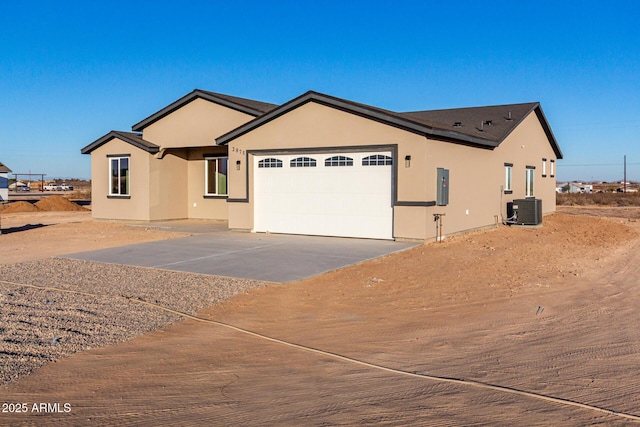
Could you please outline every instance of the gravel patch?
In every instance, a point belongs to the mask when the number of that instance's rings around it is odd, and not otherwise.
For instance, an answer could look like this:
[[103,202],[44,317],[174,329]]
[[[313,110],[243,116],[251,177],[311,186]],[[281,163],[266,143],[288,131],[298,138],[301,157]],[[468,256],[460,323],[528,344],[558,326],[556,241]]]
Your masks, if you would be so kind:
[[0,385],[13,382],[47,363],[77,352],[127,341],[138,335],[155,330],[182,319],[181,317],[156,308],[132,301],[138,299],[178,311],[194,315],[201,310],[252,288],[264,286],[264,282],[101,263],[56,258],[0,266],[0,281],[57,288],[95,294],[91,296],[12,285],[0,282],[0,308],[2,315],[0,326]]

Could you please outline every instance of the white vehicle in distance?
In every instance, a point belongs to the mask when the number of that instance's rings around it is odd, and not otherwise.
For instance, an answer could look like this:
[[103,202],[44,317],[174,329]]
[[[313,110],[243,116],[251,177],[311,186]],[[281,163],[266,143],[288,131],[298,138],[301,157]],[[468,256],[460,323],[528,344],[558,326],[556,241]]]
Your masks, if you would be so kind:
[[54,183],[44,185],[43,190],[46,191],[72,191],[74,187],[65,183],[58,184]]

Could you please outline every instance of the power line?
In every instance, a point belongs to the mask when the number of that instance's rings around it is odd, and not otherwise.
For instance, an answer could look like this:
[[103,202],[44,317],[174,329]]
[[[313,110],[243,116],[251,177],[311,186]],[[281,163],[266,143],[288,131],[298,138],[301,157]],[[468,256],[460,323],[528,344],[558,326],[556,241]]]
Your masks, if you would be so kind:
[[[617,163],[615,164],[568,164],[570,165],[565,164],[561,164],[558,166],[563,167],[581,167],[602,166],[619,166],[617,167],[623,166],[623,163]],[[632,165],[640,165],[640,163],[627,163],[627,166]]]
[[616,128],[625,127],[634,127],[640,125],[640,120],[632,119],[627,120],[604,122],[588,122],[568,124],[561,124],[553,127],[554,129],[577,128],[610,128],[614,125]]

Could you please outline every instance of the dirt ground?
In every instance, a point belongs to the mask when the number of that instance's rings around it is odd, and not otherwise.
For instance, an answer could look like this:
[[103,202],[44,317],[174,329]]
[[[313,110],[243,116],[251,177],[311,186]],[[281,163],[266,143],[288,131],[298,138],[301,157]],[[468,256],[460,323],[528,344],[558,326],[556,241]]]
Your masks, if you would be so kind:
[[146,227],[129,227],[124,224],[105,222],[92,222],[90,211],[36,211],[38,212],[1,213],[0,222],[2,228],[0,264],[7,264],[90,250],[121,246],[149,241],[180,237],[179,234],[159,231],[152,226]]
[[[640,420],[640,333],[636,312],[640,302],[640,208],[560,208],[561,213],[545,217],[541,228],[505,227],[462,235],[291,284],[262,287],[202,311],[197,316],[115,346],[92,349],[49,364],[15,383],[0,387],[0,425],[385,425],[630,425]],[[44,213],[2,215],[2,227],[16,230],[0,237],[4,263],[171,236],[116,224],[90,222],[84,212],[39,217]],[[26,403],[27,413],[15,413],[16,404]]]

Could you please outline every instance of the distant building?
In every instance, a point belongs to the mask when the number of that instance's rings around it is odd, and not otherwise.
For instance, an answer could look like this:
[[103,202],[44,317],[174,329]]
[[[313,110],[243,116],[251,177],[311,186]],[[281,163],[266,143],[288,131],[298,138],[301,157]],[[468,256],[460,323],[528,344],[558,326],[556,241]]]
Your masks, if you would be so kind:
[[0,162],[0,202],[8,200],[8,173],[13,172],[7,166]]
[[570,191],[570,192],[577,193],[582,193],[591,194],[593,191],[593,185],[588,184],[576,184],[571,186]]
[[593,191],[593,185],[589,184],[585,184],[574,182],[572,183],[568,183],[560,184],[556,186],[556,193],[578,193],[591,194]]

